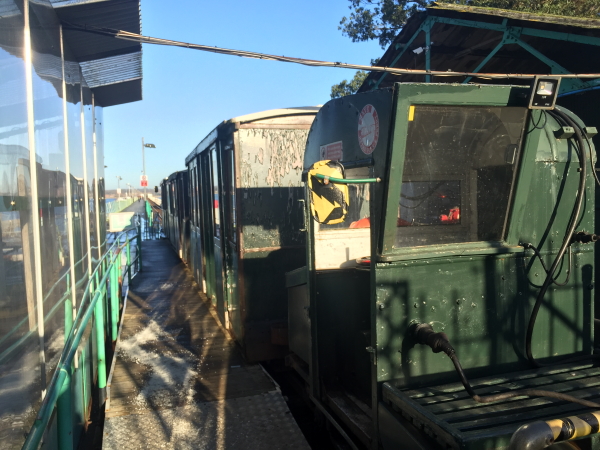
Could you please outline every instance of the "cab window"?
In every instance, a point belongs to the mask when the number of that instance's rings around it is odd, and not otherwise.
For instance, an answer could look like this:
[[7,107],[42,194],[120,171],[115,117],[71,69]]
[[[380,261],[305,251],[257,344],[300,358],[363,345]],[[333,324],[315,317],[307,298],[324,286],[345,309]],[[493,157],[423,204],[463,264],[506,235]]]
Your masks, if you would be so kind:
[[476,241],[499,241],[503,239],[509,202],[527,110],[519,107],[439,106],[416,105],[410,115],[414,119],[409,121],[400,196],[398,200],[398,211],[395,247],[401,247]]
[[[370,224],[370,184],[348,184],[349,204],[348,213],[344,221],[340,223],[331,225],[320,224],[320,229],[324,231],[328,230],[345,229],[369,228]],[[349,180],[353,178],[358,179],[371,177],[372,167],[356,168],[348,169],[344,170],[345,178]]]

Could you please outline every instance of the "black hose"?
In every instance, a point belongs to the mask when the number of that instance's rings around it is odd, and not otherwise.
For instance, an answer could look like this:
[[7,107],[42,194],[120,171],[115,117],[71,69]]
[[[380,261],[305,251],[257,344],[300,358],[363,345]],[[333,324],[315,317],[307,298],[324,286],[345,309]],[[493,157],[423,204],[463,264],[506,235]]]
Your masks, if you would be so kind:
[[[572,266],[572,255],[571,246],[568,247],[569,253],[568,266],[566,271],[567,275],[565,281],[560,283],[553,277],[552,282],[558,286],[564,286],[569,282]],[[549,272],[538,249],[534,245],[530,243],[524,243],[523,246],[525,249],[529,249],[533,250],[535,255],[539,260],[545,273],[548,275]],[[537,288],[541,288],[541,286],[535,284],[530,281],[533,286]],[[559,273],[562,271],[562,264]],[[564,261],[564,255],[563,258]]]
[[600,186],[600,180],[598,177],[594,163],[592,150],[592,146],[588,137],[586,133],[584,131],[583,136],[584,136],[589,150],[590,164],[593,176],[597,184]]
[[538,313],[547,290],[554,280],[553,276],[567,248],[571,243],[571,239],[574,233],[578,218],[580,214],[585,192],[585,186],[587,171],[586,154],[582,136],[578,125],[566,114],[559,110],[554,110],[549,114],[556,116],[574,129],[579,152],[580,174],[580,180],[578,188],[577,198],[573,209],[570,222],[563,242],[556,257],[553,262],[549,270],[536,299],[529,321],[526,335],[525,348],[527,359],[536,367],[540,367],[543,365],[538,363],[533,356],[531,346],[533,333]]
[[577,398],[570,395],[545,390],[535,389],[525,389],[504,393],[486,396],[482,397],[475,393],[464,372],[456,354],[455,353],[451,355],[448,355],[452,361],[456,370],[461,378],[461,381],[467,392],[477,403],[490,403],[505,400],[512,398],[525,396],[530,397],[547,397],[578,404],[588,407],[595,408],[600,407],[599,403]]
[[435,353],[444,352],[451,359],[464,387],[466,391],[473,400],[479,403],[486,404],[506,400],[511,398],[527,396],[528,397],[546,397],[578,404],[588,407],[595,408],[600,407],[599,403],[577,398],[570,395],[545,390],[535,389],[525,389],[487,396],[480,396],[476,394],[467,378],[461,365],[455,350],[450,343],[445,333],[441,332],[435,333],[431,325],[423,323],[414,326],[413,332],[417,342],[424,345],[428,345]]

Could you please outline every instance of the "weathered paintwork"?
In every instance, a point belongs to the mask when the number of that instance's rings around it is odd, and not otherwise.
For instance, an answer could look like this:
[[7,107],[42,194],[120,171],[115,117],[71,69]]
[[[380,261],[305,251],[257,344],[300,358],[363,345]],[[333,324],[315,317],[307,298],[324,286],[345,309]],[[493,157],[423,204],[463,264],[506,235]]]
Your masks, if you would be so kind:
[[301,177],[305,143],[309,128],[318,108],[309,107],[268,111],[240,117],[225,121],[212,131],[186,159],[189,175],[190,209],[190,265],[195,277],[215,306],[221,323],[230,330],[243,349],[248,360],[258,361],[281,357],[286,353],[287,303],[284,276],[285,272],[305,264],[302,204],[298,201],[303,197]]
[[[474,240],[428,245],[397,245],[397,235],[413,233],[412,227],[399,228],[398,212],[407,150],[409,125],[420,105],[449,106],[513,107],[513,115],[526,105],[527,88],[504,86],[396,84],[394,88],[350,96],[327,103],[317,115],[309,136],[304,162],[305,170],[322,158],[320,147],[336,141],[343,141],[343,164],[367,159],[372,175],[384,180],[370,187],[370,255],[369,278],[353,289],[357,269],[349,263],[336,271],[318,270],[324,250],[315,244],[324,231],[308,219],[308,294],[310,298],[310,332],[311,352],[309,361],[312,396],[324,402],[328,391],[344,388],[370,406],[373,423],[372,448],[377,448],[382,383],[387,382],[401,389],[458,381],[451,361],[423,346],[414,347],[408,331],[411,323],[430,322],[436,331],[446,331],[469,377],[499,374],[532,368],[524,355],[525,334],[530,312],[546,272],[522,245],[525,241],[538,247],[549,267],[562,242],[575,200],[579,178],[579,163],[572,142],[553,137],[559,125],[548,113],[521,111],[521,130],[512,125],[512,134],[518,137],[513,184],[507,198],[508,210],[499,240]],[[594,253],[591,245],[572,244],[573,264],[569,282],[563,287],[551,286],[537,320],[531,348],[537,359],[592,352],[594,342]],[[359,143],[360,116],[369,104],[378,111],[379,141],[372,152],[367,154]],[[594,231],[594,179],[587,177],[584,207],[576,230]],[[344,243],[350,255],[354,243],[350,234]],[[475,444],[491,448],[493,437]],[[566,261],[558,279],[565,280]],[[371,321],[365,326],[367,310]],[[368,337],[361,347],[357,342]],[[355,380],[349,388],[347,380]]]

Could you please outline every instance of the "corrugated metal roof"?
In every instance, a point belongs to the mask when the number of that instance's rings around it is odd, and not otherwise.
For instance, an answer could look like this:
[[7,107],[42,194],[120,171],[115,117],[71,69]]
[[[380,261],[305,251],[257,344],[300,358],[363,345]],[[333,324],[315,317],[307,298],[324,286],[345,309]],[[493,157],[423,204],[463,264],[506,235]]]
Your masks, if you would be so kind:
[[[571,73],[600,73],[600,20],[523,13],[486,8],[444,4],[413,15],[379,61],[379,66],[425,70],[427,52],[430,58],[430,70],[472,72],[493,52],[505,36],[505,32],[511,33],[527,46],[545,57],[544,61],[517,43],[506,43],[488,60],[480,71],[490,73],[550,73],[549,61],[556,63]],[[389,87],[396,82],[423,82],[425,77],[421,75],[394,75],[371,72],[358,92],[364,92],[372,89]],[[479,78],[472,80],[478,83],[529,84],[528,80],[511,79],[489,80]],[[432,82],[461,83],[466,77],[431,76]],[[425,33],[421,31],[428,21],[432,22],[430,49],[425,41]]]
[[84,77],[89,87],[94,88],[101,86],[105,86],[117,83],[141,78],[141,72],[142,56],[141,52],[136,52],[100,59],[92,60],[80,63]]
[[501,17],[518,20],[523,20],[529,22],[533,21],[566,26],[572,26],[582,28],[600,29],[600,20],[591,18],[571,17],[548,14],[541,14],[507,10],[495,8],[477,7],[457,4],[443,3],[438,3],[430,9],[464,12]]
[[128,31],[141,34],[141,13],[139,0],[50,0],[63,27],[64,40],[75,60],[80,63],[84,77],[88,85],[94,92],[97,105],[106,106],[142,100],[142,48],[141,44],[96,34],[70,29],[68,25],[73,24],[81,26],[91,25],[97,27],[104,27]]

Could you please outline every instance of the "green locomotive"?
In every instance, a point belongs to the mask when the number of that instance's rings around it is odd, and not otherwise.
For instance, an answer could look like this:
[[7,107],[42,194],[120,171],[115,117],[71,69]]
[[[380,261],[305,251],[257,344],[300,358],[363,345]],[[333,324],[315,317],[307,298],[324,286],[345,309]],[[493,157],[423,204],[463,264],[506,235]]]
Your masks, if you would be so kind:
[[305,379],[311,400],[354,448],[419,449],[543,448],[558,441],[577,439],[578,448],[600,448],[597,437],[600,402],[600,367],[594,366],[593,353],[597,345],[594,329],[594,214],[595,152],[590,139],[597,131],[566,109],[530,109],[530,88],[517,86],[427,84],[396,84],[392,87],[332,100],[323,106],[313,122],[304,156],[305,226],[307,237],[307,265],[285,275],[288,292],[290,364]]

